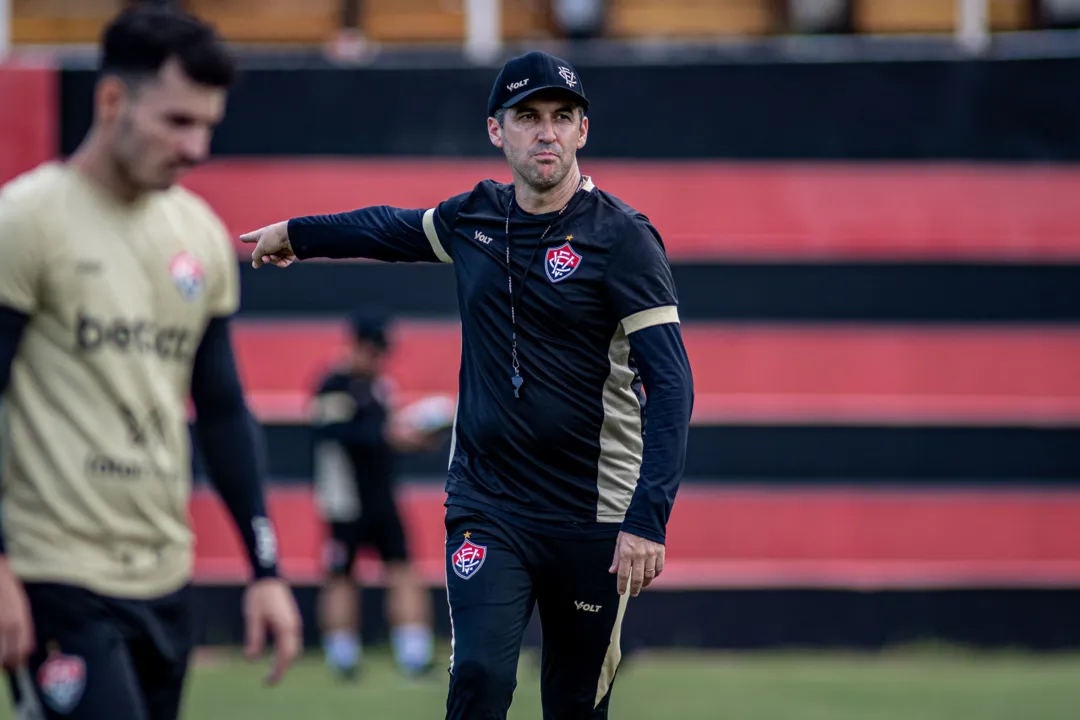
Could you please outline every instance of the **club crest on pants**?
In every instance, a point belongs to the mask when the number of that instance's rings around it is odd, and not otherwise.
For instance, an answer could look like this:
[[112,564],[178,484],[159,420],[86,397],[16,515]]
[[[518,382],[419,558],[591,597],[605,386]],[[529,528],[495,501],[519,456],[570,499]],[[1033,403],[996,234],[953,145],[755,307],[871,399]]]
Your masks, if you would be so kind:
[[463,579],[469,580],[482,566],[486,558],[487,546],[477,545],[467,538],[452,556],[452,564],[454,572]]
[[54,649],[39,669],[37,675],[37,682],[44,700],[54,711],[66,715],[77,705],[83,694],[85,688],[86,674],[85,661],[80,657],[61,653]]

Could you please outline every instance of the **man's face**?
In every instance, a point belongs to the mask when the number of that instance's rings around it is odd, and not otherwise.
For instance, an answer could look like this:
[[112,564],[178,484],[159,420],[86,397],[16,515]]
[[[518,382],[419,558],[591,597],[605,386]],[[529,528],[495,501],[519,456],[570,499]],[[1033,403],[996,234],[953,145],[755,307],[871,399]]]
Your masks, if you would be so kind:
[[117,80],[113,89],[102,93],[102,116],[113,137],[113,155],[127,181],[140,190],[164,190],[177,182],[182,174],[207,159],[213,130],[225,114],[226,90],[200,85],[187,77],[178,61],[172,59],[163,65],[159,75],[131,87]]
[[545,190],[555,187],[564,179],[574,165],[577,151],[585,145],[588,131],[588,119],[581,116],[581,112],[563,95],[538,94],[507,110],[502,128],[494,118],[489,119],[489,135],[493,144],[502,149],[513,171],[535,190]]

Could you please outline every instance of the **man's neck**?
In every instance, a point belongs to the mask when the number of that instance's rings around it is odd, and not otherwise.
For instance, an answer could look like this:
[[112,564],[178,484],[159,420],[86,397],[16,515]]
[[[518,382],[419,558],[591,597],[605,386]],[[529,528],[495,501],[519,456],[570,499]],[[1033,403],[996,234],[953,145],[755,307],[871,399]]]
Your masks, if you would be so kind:
[[541,214],[558,211],[570,201],[580,186],[582,176],[579,169],[576,165],[556,187],[546,191],[536,191],[523,182],[515,182],[515,194],[517,203],[523,211],[532,214]]
[[122,177],[100,138],[92,133],[70,158],[69,164],[102,189],[105,193],[121,203],[133,203],[142,195],[141,191],[133,186]]

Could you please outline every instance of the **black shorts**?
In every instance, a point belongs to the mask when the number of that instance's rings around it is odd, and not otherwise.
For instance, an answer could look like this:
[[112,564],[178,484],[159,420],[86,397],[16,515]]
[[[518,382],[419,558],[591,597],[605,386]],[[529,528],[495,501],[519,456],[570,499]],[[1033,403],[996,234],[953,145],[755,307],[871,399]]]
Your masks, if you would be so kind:
[[31,657],[27,673],[8,673],[18,717],[75,720],[175,720],[179,717],[183,688],[193,641],[189,586],[162,598],[144,601],[108,598],[77,587],[55,584],[27,583],[26,588],[35,627],[36,649]]
[[607,717],[612,688],[621,658],[620,633],[629,595],[618,595],[616,576],[609,573],[616,544],[616,536],[568,539],[521,526],[482,512],[451,506],[446,510],[446,564],[452,638],[451,676],[446,716],[447,720],[506,719],[516,685],[518,661],[524,632],[536,606],[539,610],[542,632],[541,693],[544,720],[602,720]]
[[347,522],[332,522],[325,552],[326,571],[330,574],[337,576],[350,574],[358,551],[362,547],[374,548],[384,563],[404,562],[409,559],[406,537],[398,510],[392,503],[384,507],[367,511],[358,519]]

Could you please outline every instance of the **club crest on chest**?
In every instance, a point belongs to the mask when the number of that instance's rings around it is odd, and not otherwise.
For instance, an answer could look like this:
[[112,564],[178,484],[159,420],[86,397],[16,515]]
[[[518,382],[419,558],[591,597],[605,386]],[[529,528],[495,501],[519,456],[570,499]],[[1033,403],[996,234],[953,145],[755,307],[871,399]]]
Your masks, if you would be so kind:
[[576,272],[582,261],[582,256],[569,243],[574,237],[570,234],[561,246],[548,249],[545,255],[545,274],[551,283],[561,282]]
[[202,265],[196,257],[189,252],[183,251],[173,257],[169,264],[169,272],[177,288],[184,300],[193,301],[201,295],[205,287],[206,281],[206,274]]

